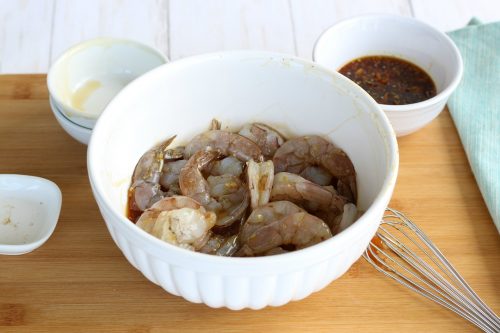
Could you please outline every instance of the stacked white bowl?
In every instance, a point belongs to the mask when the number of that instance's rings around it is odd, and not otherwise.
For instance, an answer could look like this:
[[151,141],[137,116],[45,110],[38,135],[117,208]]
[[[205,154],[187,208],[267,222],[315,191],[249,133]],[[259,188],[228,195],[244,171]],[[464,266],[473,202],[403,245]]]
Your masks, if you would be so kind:
[[110,38],[99,38],[80,43],[71,48],[58,58],[49,71],[47,81],[50,97],[50,105],[56,119],[66,132],[75,139],[84,144],[88,144],[94,126],[98,118],[111,99],[124,87],[133,80],[146,72],[167,62],[166,57],[156,50],[148,46],[129,40]]

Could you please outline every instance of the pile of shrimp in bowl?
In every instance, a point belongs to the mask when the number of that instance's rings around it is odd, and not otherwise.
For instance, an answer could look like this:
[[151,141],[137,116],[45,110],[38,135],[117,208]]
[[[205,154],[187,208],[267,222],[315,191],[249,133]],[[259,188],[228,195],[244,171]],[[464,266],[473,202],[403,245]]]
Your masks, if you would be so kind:
[[128,218],[140,228],[163,241],[188,250],[221,256],[247,257],[277,255],[309,247],[330,238],[352,224],[359,215],[356,205],[357,195],[356,174],[353,164],[345,152],[323,137],[316,135],[300,136],[287,138],[267,124],[259,123],[248,123],[236,132],[221,129],[221,123],[214,119],[207,130],[197,135],[183,145],[176,144],[175,135],[160,143],[143,154],[136,165],[132,178],[128,196]]

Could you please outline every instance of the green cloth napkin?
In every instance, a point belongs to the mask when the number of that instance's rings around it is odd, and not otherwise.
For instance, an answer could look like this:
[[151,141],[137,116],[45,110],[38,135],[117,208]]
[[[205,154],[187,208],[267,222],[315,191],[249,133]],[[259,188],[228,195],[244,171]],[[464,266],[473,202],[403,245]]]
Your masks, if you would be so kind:
[[500,22],[482,24],[476,19],[472,19],[467,27],[449,33],[450,37],[457,45],[462,55],[464,64],[464,75],[461,83],[449,100],[448,105],[451,115],[456,126],[481,192],[496,226],[500,234]]

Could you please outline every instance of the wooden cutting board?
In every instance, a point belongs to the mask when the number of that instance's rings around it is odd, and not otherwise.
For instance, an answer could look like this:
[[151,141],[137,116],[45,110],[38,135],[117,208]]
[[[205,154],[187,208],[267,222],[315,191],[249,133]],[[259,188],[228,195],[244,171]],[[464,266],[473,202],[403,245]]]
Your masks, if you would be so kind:
[[[0,332],[104,332],[143,332],[184,331],[231,332],[238,331],[261,332],[453,332],[477,331],[475,327],[447,310],[409,291],[378,273],[363,258],[356,262],[346,274],[326,288],[302,301],[294,302],[282,307],[234,312],[226,309],[214,309],[173,296],[148,281],[128,263],[110,237],[91,193],[86,168],[86,147],[69,137],[59,126],[50,111],[44,74],[43,75],[0,76],[0,173],[14,173],[41,176],[56,182],[63,192],[62,212],[55,232],[45,245],[32,253],[20,256],[0,256]],[[399,139],[400,157],[400,171],[391,206],[406,213],[423,228],[479,294],[496,312],[500,312],[500,238],[479,192],[449,113],[445,111],[433,122],[421,131]]]

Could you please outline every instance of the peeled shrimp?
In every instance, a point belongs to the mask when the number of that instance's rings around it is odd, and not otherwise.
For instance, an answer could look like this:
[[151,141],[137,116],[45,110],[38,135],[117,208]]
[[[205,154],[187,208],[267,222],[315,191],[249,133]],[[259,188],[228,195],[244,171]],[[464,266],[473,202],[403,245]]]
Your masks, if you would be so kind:
[[307,173],[312,171],[307,168],[313,166],[320,167],[327,171],[338,180],[336,185],[340,194],[346,197],[352,202],[356,202],[357,194],[355,168],[346,153],[321,137],[317,136],[303,136],[288,140],[276,152],[273,159],[276,173],[285,171],[301,175],[313,181]]
[[197,250],[203,247],[207,240],[207,234],[214,225],[216,220],[216,214],[207,210],[201,205],[193,199],[182,196],[175,196],[173,197],[164,198],[157,202],[150,208],[143,212],[137,222],[137,226],[156,237],[171,244],[190,250]]
[[263,154],[266,159],[272,158],[277,149],[283,144],[285,140],[283,138],[277,131],[268,126],[264,124],[258,123],[253,123],[247,124],[239,131],[239,134],[251,140],[257,144],[260,148]]
[[179,183],[182,194],[196,200],[208,209],[217,212],[217,226],[228,226],[241,217],[244,213],[248,205],[248,195],[245,188],[237,177],[229,175],[219,176],[210,176],[209,180],[205,179],[202,173],[212,162],[220,156],[219,152],[214,150],[210,151],[200,150],[193,155],[182,169],[179,175]]
[[247,162],[247,174],[248,184],[250,195],[250,199],[252,210],[259,206],[265,205],[269,202],[271,189],[273,185],[274,175],[274,168],[272,160],[258,163],[251,160]]
[[199,134],[191,140],[185,148],[184,154],[186,158],[189,158],[197,152],[203,150],[217,150],[222,156],[233,156],[242,161],[247,161],[251,159],[258,161],[263,159],[261,150],[258,145],[249,139],[237,134],[221,130],[209,130],[209,131]]
[[247,220],[243,225],[239,233],[239,239],[242,247],[236,254],[250,256],[261,255],[271,250],[275,254],[277,247],[287,246],[291,246],[297,249],[301,249],[311,246],[331,237],[332,234],[328,226],[320,219],[307,213],[303,209],[288,201],[277,201],[257,208],[251,213]]
[[160,188],[160,184],[159,184],[161,172],[163,168],[164,159],[167,148],[174,140],[176,136],[174,136],[144,153],[137,164],[132,177],[132,184],[130,190],[130,198],[132,202],[131,208],[135,210],[143,211],[149,207],[155,202],[163,197],[163,193]]

